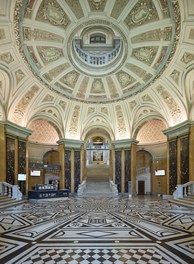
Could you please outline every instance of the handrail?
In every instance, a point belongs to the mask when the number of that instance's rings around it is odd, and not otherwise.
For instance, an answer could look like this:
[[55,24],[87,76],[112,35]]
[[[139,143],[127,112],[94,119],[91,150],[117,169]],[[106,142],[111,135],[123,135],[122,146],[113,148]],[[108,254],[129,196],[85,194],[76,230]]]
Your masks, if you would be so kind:
[[173,194],[174,199],[178,199],[183,198],[186,196],[191,195],[189,194],[194,194],[194,181],[191,181],[184,184],[175,186],[177,187],[176,188],[176,189]]
[[80,185],[79,183],[78,188],[77,195],[82,195],[84,191],[86,188],[86,180],[84,180]]
[[117,184],[115,184],[111,179],[110,182],[110,187],[112,191],[115,195],[118,195],[118,191]]
[[106,64],[115,58],[117,54],[118,54],[121,47],[121,45],[118,45],[111,51],[102,55],[100,55],[96,54],[96,55],[88,53],[82,49],[77,45],[76,46],[76,41],[74,45],[76,53],[78,54],[81,59],[90,64],[95,65],[102,65]]
[[22,194],[20,190],[19,191],[19,186],[17,185],[12,185],[6,182],[0,182],[0,194],[7,196],[13,199],[20,200],[22,199]]

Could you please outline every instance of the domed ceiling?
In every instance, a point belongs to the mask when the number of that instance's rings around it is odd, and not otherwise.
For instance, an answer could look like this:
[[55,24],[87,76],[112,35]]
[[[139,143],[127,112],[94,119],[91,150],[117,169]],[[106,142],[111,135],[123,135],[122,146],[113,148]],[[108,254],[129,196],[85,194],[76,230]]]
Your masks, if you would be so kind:
[[73,0],[55,1],[51,0],[27,1],[23,0],[22,7],[17,10],[19,14],[17,28],[19,35],[20,49],[23,53],[24,59],[37,79],[50,89],[68,98],[83,102],[98,103],[104,103],[122,100],[140,92],[158,79],[173,57],[177,44],[180,27],[180,16],[177,1],[157,0],[159,1],[143,0],[124,1],[90,0],[81,1]]

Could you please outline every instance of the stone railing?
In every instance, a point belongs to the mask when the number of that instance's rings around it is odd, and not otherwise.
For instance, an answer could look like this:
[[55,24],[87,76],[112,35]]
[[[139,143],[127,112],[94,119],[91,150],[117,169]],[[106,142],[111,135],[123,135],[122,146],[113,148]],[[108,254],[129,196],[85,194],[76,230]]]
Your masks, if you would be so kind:
[[174,199],[178,199],[183,198],[186,196],[191,195],[189,194],[194,194],[194,182],[192,181],[189,182],[181,185],[177,185],[176,188],[176,189],[173,194]]
[[84,180],[80,185],[79,183],[78,188],[77,195],[82,195],[84,192],[86,188],[86,180]]
[[115,195],[118,195],[118,191],[117,184],[115,184],[111,179],[110,182],[110,187],[112,191]]
[[19,186],[17,185],[12,185],[8,183],[4,182],[0,182],[0,195],[4,195],[16,200],[21,200],[22,198],[22,194],[20,190],[19,191]]
[[84,61],[89,64],[94,65],[103,65],[108,63],[114,59],[120,51],[121,45],[116,46],[113,50],[109,52],[102,55],[97,55],[91,54],[85,51],[78,46],[79,45],[74,44],[75,50],[78,56]]

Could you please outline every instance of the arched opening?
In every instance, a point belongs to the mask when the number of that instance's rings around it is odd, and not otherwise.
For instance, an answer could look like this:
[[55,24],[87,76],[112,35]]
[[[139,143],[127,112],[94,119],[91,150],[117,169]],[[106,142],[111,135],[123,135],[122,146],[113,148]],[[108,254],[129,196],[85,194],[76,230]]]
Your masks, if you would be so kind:
[[102,136],[95,136],[88,139],[88,141],[86,143],[86,166],[88,166],[98,164],[105,164],[109,166],[110,162],[110,148],[109,144],[108,139]]
[[151,180],[152,162],[152,157],[150,153],[144,150],[141,150],[137,152],[136,175],[136,191],[138,195],[143,195],[151,193]]

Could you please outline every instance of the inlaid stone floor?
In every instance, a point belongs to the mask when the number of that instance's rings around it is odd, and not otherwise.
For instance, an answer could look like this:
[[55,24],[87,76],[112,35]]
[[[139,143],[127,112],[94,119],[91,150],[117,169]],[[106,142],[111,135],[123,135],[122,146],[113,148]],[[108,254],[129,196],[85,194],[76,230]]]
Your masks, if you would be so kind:
[[86,264],[90,263],[95,264],[101,263],[106,264],[114,263],[119,264],[127,263],[134,264],[154,264],[158,263],[165,264],[169,263],[176,264],[194,263],[194,210],[189,209],[170,204],[166,201],[159,198],[143,197],[129,198],[125,195],[116,197],[83,197],[81,198],[74,196],[60,200],[48,200],[31,202],[11,208],[7,208],[0,212],[0,264],[29,264],[33,263],[40,264],[58,264],[69,263],[74,264],[81,263]]

